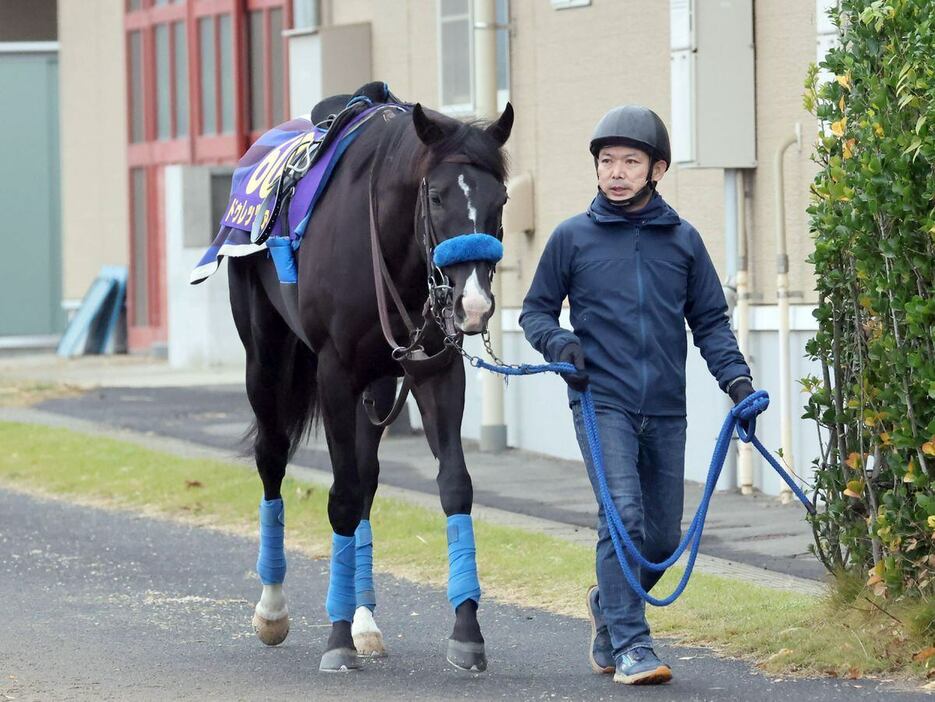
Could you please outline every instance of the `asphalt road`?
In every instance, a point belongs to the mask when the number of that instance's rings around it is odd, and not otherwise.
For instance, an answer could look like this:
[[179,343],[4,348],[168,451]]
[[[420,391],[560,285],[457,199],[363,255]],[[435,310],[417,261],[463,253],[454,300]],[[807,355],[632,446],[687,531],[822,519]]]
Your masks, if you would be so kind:
[[258,700],[263,699],[508,700],[637,698],[651,700],[897,700],[932,699],[920,693],[898,692],[875,681],[807,680],[770,680],[741,662],[723,660],[698,650],[660,645],[657,651],[674,666],[675,680],[665,687],[633,689],[613,684],[609,677],[591,674],[584,655],[588,623],[538,611],[482,602],[481,620],[488,643],[489,672],[477,675],[456,671],[444,661],[444,641],[453,620],[443,591],[379,576],[377,620],[385,634],[391,656],[366,663],[362,672],[347,674],[320,674],[316,668],[328,634],[324,606],[328,564],[291,554],[287,586],[293,628],[284,646],[268,649],[255,639],[249,624],[253,603],[261,588],[252,569],[257,546],[251,540],[129,514],[81,507],[0,490],[0,698],[23,700]]

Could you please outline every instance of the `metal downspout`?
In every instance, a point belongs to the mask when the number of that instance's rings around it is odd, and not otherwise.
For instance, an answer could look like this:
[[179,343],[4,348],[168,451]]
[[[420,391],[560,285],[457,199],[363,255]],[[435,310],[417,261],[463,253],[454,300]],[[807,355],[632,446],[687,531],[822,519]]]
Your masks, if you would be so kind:
[[[789,295],[788,273],[789,267],[786,241],[783,166],[783,158],[786,150],[793,145],[801,145],[801,125],[796,123],[795,134],[786,138],[777,150],[774,163],[775,193],[774,213],[777,239],[777,296],[779,316],[779,350],[781,429],[781,441],[784,463],[790,472],[794,470],[794,461],[792,435],[792,412],[791,389]],[[780,493],[780,498],[784,504],[792,499],[791,490],[784,485]]]

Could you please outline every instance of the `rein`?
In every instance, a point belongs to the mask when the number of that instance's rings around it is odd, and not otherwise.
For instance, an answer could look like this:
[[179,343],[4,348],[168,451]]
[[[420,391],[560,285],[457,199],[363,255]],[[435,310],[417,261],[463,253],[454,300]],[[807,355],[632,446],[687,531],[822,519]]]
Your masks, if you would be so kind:
[[[735,431],[741,441],[752,444],[789,487],[811,515],[816,515],[815,506],[755,435],[756,417],[768,408],[769,398],[767,391],[760,390],[745,399],[729,411],[722,425],[711,460],[702,498],[690,525],[678,546],[669,558],[655,564],[645,558],[632,540],[616,507],[608,487],[593,397],[590,388],[580,395],[589,450],[597,479],[599,498],[606,516],[607,524],[618,562],[631,589],[645,602],[660,607],[669,605],[681,595],[689,581],[699,550],[708,508],[730,447],[731,438]],[[676,562],[687,549],[689,554],[682,577],[672,593],[664,598],[656,598],[642,587],[635,569],[639,567],[657,572],[665,570]],[[559,374],[576,372],[575,365],[565,362],[557,362],[535,365],[530,364],[512,365],[499,362],[492,364],[478,357],[470,357],[470,365],[509,377],[551,372]]]
[[[371,251],[379,319],[382,333],[390,349],[393,360],[399,362],[404,371],[403,384],[388,415],[381,419],[376,411],[374,398],[368,389],[363,393],[363,404],[369,419],[374,426],[385,427],[392,423],[401,412],[413,384],[440,371],[450,363],[455,355],[453,351],[464,353],[461,347],[462,335],[454,328],[453,289],[447,276],[433,261],[433,252],[440,243],[430,214],[428,188],[425,176],[420,182],[418,195],[416,225],[421,220],[421,236],[425,254],[428,295],[423,307],[423,322],[421,327],[416,326],[405,306],[386,265],[379,234],[375,194],[376,164],[382,162],[379,148],[371,170],[368,190]],[[408,332],[408,344],[399,343],[392,330],[387,292]],[[427,354],[422,344],[427,333],[434,325],[440,329],[444,338],[443,348],[435,354]],[[477,166],[463,154],[455,154],[442,159],[441,163],[457,163]]]

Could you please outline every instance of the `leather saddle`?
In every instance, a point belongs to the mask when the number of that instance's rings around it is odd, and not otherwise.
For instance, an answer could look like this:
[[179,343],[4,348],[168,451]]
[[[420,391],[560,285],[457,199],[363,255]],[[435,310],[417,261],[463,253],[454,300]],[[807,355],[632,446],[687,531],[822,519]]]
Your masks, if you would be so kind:
[[251,230],[251,241],[257,245],[266,241],[280,217],[284,218],[281,233],[287,237],[292,230],[288,219],[289,207],[297,184],[308,172],[321,154],[326,153],[333,141],[339,137],[345,127],[362,111],[375,104],[400,103],[383,82],[378,81],[366,84],[352,94],[340,94],[323,99],[311,111],[311,120],[317,132],[321,132],[320,138],[309,140],[303,139],[288,156],[278,182],[260,206]]

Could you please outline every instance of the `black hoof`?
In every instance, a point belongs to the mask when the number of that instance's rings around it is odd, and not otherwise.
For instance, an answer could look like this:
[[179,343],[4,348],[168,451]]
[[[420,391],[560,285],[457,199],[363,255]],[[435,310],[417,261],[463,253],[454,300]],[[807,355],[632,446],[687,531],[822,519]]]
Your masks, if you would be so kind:
[[319,672],[347,672],[360,669],[360,661],[356,649],[350,648],[339,648],[326,651],[322,657],[319,668]]
[[357,651],[354,645],[351,633],[351,623],[343,620],[333,622],[326,651],[322,657],[319,668],[319,672],[345,672],[360,669],[360,662]]
[[487,661],[484,643],[462,642],[449,638],[447,648],[447,661],[459,669],[471,672],[482,672],[486,670],[487,666]]

